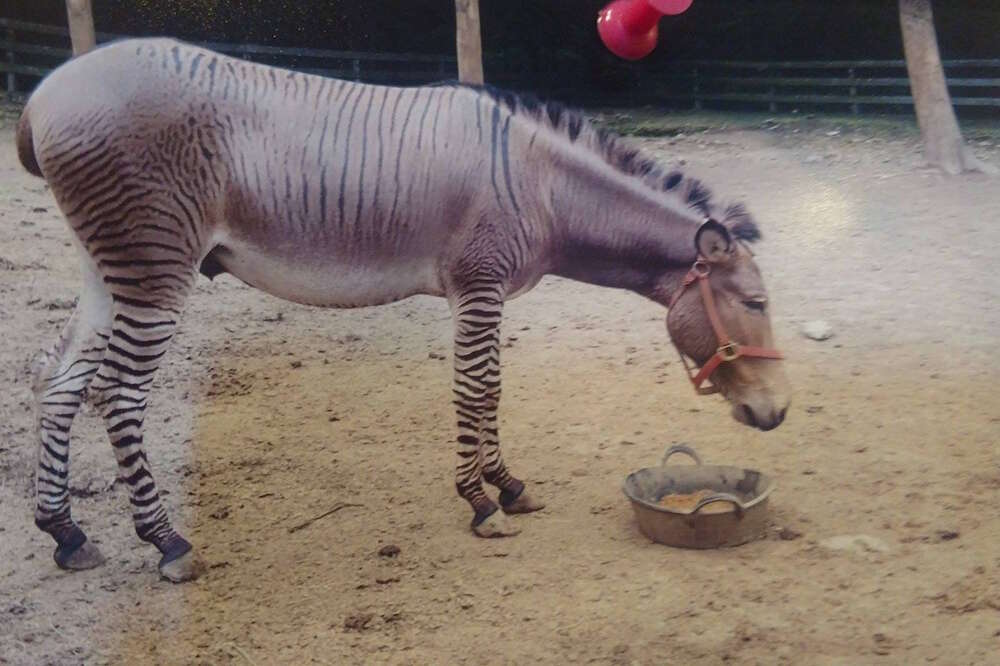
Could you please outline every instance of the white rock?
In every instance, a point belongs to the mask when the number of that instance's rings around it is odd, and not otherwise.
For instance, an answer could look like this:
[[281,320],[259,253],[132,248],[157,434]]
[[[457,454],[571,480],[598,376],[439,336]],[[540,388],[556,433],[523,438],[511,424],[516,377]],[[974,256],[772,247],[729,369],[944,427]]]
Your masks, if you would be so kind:
[[868,535],[860,534],[853,535],[841,535],[828,538],[819,542],[821,546],[828,549],[838,551],[847,551],[865,554],[866,553],[885,553],[890,550],[889,546],[883,541],[879,539]]
[[833,330],[830,324],[823,320],[814,320],[803,325],[801,331],[804,336],[811,339],[819,341],[827,340],[833,336]]

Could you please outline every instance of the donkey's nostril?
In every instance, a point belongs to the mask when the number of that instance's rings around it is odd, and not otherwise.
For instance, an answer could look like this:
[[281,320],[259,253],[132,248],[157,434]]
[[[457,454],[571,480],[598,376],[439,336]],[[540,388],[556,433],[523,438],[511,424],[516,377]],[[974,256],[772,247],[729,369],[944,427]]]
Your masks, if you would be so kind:
[[755,415],[752,409],[748,405],[744,404],[742,407],[747,420],[748,425],[753,427],[757,427],[758,423]]
[[788,407],[785,407],[779,412],[777,421],[780,425],[785,419],[787,413]]

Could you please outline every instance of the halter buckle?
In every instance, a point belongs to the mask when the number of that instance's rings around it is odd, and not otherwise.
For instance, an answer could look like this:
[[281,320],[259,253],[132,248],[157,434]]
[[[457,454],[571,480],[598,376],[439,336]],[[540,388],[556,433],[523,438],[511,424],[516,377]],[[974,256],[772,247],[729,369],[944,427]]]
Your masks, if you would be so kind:
[[732,342],[728,342],[718,348],[716,354],[725,362],[729,362],[734,361],[742,356],[739,344]]

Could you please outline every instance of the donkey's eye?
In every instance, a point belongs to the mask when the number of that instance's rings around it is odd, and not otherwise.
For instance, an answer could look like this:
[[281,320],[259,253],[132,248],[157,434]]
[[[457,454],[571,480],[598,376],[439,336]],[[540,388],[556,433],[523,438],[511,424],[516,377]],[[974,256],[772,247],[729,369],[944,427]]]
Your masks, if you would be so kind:
[[743,303],[744,306],[753,311],[761,313],[765,312],[766,308],[767,302],[766,300],[744,300]]

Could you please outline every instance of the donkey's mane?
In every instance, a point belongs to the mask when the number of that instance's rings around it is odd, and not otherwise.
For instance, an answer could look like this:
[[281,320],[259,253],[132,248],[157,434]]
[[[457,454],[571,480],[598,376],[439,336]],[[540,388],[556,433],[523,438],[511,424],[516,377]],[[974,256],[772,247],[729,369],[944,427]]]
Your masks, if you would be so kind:
[[471,89],[492,98],[494,102],[508,108],[511,113],[530,117],[563,135],[571,142],[581,142],[587,145],[609,164],[625,174],[636,177],[654,189],[675,194],[679,199],[705,216],[714,216],[727,226],[735,238],[750,242],[761,239],[761,233],[755,221],[742,203],[732,203],[721,209],[712,199],[712,193],[701,181],[676,170],[666,170],[650,155],[627,140],[607,129],[594,126],[581,111],[550,101],[544,101],[530,94],[517,93],[493,87],[462,84],[450,84]]

